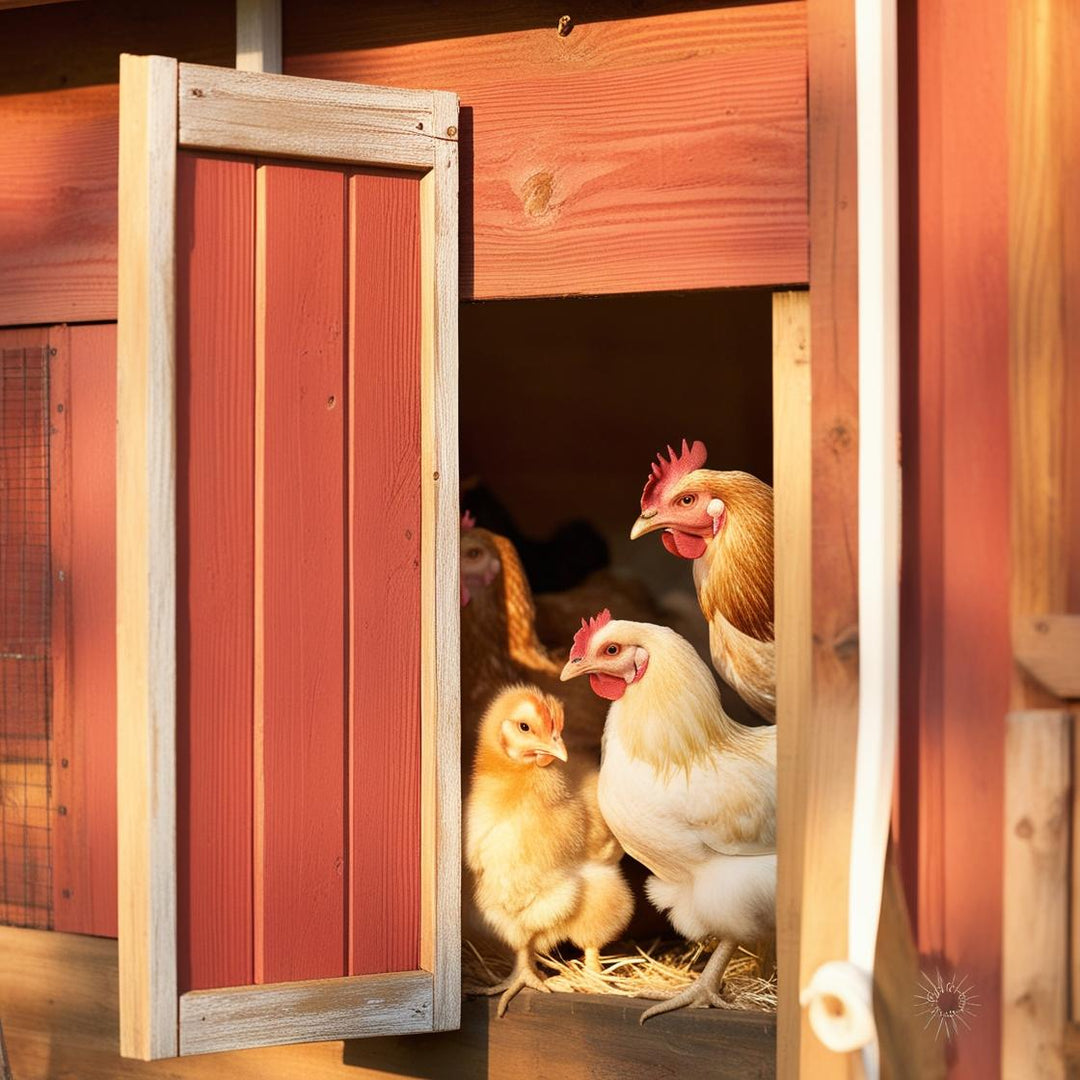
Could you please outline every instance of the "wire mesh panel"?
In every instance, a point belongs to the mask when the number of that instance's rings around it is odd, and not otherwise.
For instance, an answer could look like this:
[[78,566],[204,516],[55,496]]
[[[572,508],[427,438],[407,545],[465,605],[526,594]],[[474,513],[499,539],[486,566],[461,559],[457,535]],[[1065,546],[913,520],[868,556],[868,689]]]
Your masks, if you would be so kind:
[[52,922],[51,840],[49,814],[50,759],[50,664],[49,375],[48,348],[5,348],[0,353],[0,923],[49,929]]

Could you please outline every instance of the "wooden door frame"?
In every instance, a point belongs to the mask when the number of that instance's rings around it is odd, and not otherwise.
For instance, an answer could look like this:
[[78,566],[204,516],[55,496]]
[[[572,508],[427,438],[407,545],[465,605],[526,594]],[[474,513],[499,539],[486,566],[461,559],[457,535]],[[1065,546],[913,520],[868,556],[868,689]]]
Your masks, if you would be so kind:
[[[457,1027],[460,1014],[460,816],[458,670],[457,265],[458,102],[452,93],[386,89],[177,63],[173,58],[121,56],[117,506],[119,919],[121,1053],[147,1059],[257,1045],[443,1030]],[[176,548],[175,257],[176,159],[181,148],[419,171],[421,210],[421,621],[421,967],[414,972],[177,993],[176,720]]]

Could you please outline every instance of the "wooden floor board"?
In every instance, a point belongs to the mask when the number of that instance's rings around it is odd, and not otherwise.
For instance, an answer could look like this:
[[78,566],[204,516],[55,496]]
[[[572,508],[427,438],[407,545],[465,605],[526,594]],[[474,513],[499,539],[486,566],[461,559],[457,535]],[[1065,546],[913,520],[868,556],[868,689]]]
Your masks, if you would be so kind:
[[153,1062],[127,1061],[118,1056],[116,943],[103,939],[0,927],[0,1009],[14,1074],[20,1080],[77,1077],[81,1080],[308,1080],[387,1080],[391,1077],[448,1080],[518,1079],[543,1080],[667,1080],[678,1077],[707,1077],[711,1080],[771,1080],[775,1075],[775,1015],[762,1013],[687,1010],[657,1018],[642,1028],[636,1020],[645,1002],[615,997],[522,992],[501,1021],[495,1017],[495,999],[467,999],[461,1032],[260,1049]]

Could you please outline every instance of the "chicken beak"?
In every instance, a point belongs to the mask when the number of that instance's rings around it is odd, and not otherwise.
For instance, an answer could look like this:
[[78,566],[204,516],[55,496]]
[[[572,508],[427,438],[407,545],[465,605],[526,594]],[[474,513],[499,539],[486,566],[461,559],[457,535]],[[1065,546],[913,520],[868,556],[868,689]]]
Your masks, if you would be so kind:
[[592,669],[584,659],[569,660],[565,665],[560,675],[560,681],[565,682],[584,674],[589,673]]
[[561,741],[557,742],[553,741],[547,744],[537,748],[537,752],[563,761],[564,763],[568,761],[568,755],[565,746]]
[[638,518],[631,530],[630,539],[635,540],[649,533],[666,527],[664,522],[659,518],[655,509],[651,509],[643,512]]

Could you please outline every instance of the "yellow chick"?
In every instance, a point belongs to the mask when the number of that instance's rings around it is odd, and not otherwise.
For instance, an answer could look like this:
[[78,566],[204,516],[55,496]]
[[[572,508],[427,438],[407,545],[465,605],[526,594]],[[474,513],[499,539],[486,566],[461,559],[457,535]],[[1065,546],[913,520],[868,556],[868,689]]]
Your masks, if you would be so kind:
[[466,804],[466,862],[473,875],[476,906],[487,923],[515,953],[515,968],[507,980],[484,991],[488,994],[502,993],[497,1015],[502,1016],[513,997],[525,986],[547,992],[547,987],[536,966],[536,955],[567,939],[585,952],[587,966],[599,971],[599,949],[625,931],[633,909],[633,896],[617,865],[623,852],[602,818],[597,801],[597,768],[567,768],[567,754],[562,735],[564,714],[562,702],[534,686],[519,685],[505,689],[495,697],[481,720],[471,792]]

